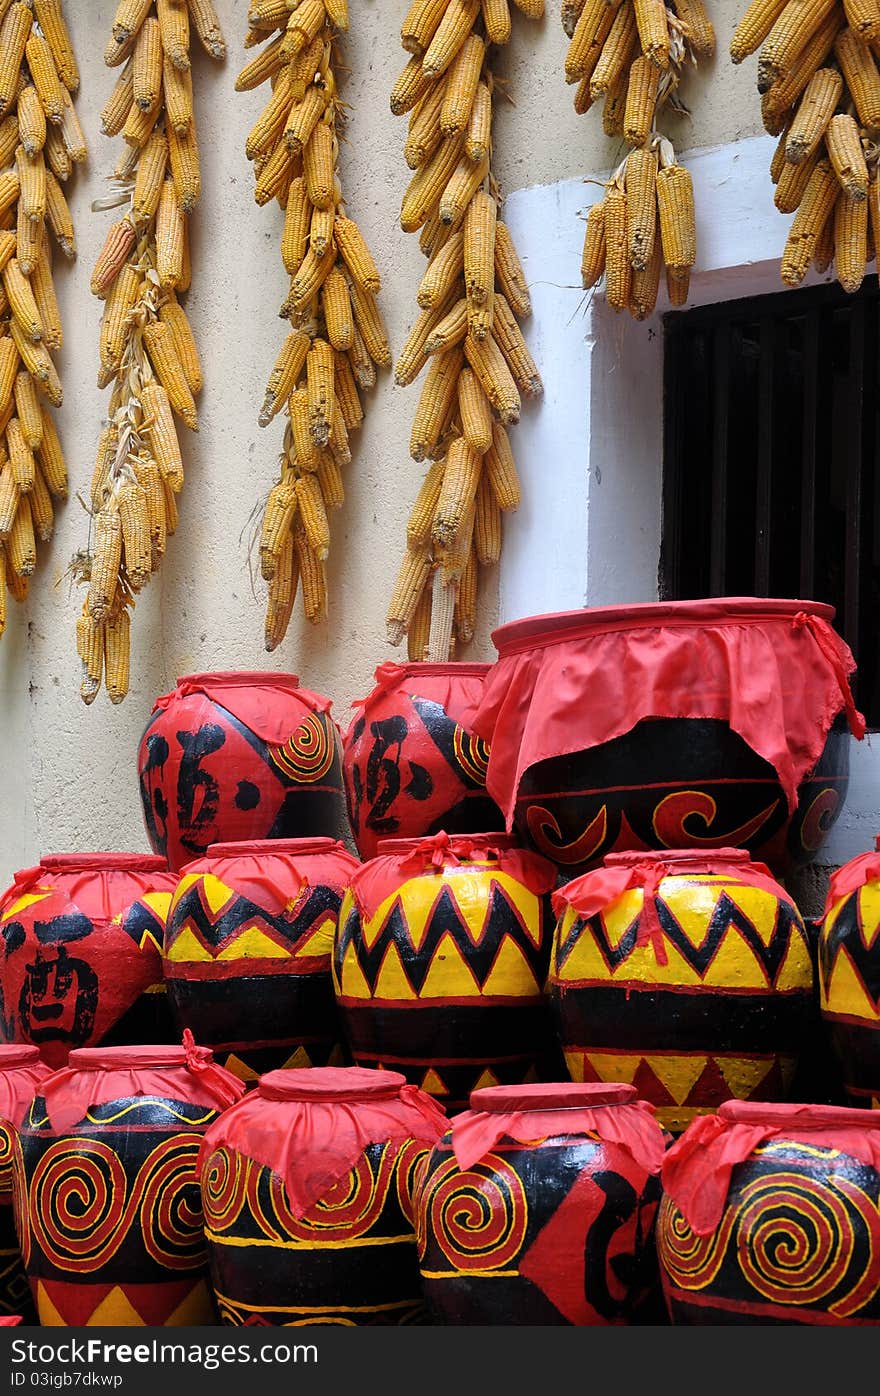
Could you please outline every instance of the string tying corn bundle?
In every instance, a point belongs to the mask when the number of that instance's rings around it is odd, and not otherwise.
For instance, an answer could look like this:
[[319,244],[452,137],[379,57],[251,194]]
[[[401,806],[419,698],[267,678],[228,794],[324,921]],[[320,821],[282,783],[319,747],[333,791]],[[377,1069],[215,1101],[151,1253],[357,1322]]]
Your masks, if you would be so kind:
[[[541,395],[541,379],[518,322],[531,313],[530,291],[510,233],[500,214],[501,196],[492,174],[493,50],[508,43],[513,23],[507,0],[414,0],[403,22],[400,41],[410,56],[391,93],[391,112],[409,116],[405,158],[413,174],[401,205],[401,227],[418,235],[429,264],[418,290],[419,315],[395,366],[395,382],[402,387],[424,377],[409,445],[413,460],[432,462],[410,514],[405,553],[386,615],[389,643],[399,646],[405,635],[410,659],[444,661],[474,638],[479,571],[498,563],[502,540],[501,513],[518,507],[521,492],[507,430],[519,421],[523,399]],[[517,9],[532,20],[543,17],[545,0],[514,0]]]
[[391,352],[378,301],[380,275],[356,221],[345,210],[338,170],[339,143],[344,127],[344,111],[337,95],[335,42],[348,27],[347,0],[254,0],[248,11],[248,47],[262,47],[240,72],[235,87],[242,92],[270,83],[272,93],[249,134],[245,150],[254,167],[256,203],[263,205],[275,200],[285,212],[280,254],[291,284],[280,313],[291,325],[271,372],[258,421],[265,428],[281,413],[286,417],[279,475],[265,504],[260,539],[260,570],[268,588],[264,646],[271,653],[286,635],[298,590],[307,620],[316,624],[327,617],[327,563],[330,547],[329,515],[344,504],[344,471],[351,461],[350,435],[364,420],[360,394],[375,386],[378,368],[391,365]]
[[736,64],[757,53],[757,82],[764,128],[779,139],[770,170],[775,189],[774,202],[781,212],[794,215],[783,251],[780,274],[785,285],[799,286],[812,266],[819,273],[833,267],[835,277],[846,292],[853,293],[861,286],[868,264],[875,259],[880,216],[877,175],[880,131],[880,10],[857,0],[752,0],[733,35],[729,53]]
[[62,347],[63,333],[53,279],[53,258],[56,251],[68,262],[76,258],[75,232],[63,187],[87,156],[86,143],[72,102],[79,86],[79,72],[60,0],[30,0],[26,3],[0,3],[0,636],[5,629],[8,595],[23,603],[37,565],[37,546],[53,537],[55,506],[68,495],[68,477],[63,452],[49,407],[60,407],[64,391],[51,354]]
[[177,423],[198,431],[197,398],[203,383],[197,346],[180,298],[190,287],[189,219],[202,192],[190,53],[193,34],[212,58],[223,59],[226,47],[210,0],[119,0],[104,57],[107,66],[121,70],[100,119],[104,135],[123,137],[124,148],[111,178],[117,191],[92,208],[124,210],[111,225],[92,273],[91,291],[104,302],[100,336],[99,386],[112,388],[92,476],[90,545],[76,569],[88,588],[75,631],[82,668],[81,698],[90,705],[104,684],[111,703],[122,702],[129,688],[131,618],[137,595],[159,568],[178,521],[178,500],[184,477]]
[[[631,150],[587,215],[582,263],[582,283],[585,290],[604,282],[607,303],[616,311],[626,310],[640,322],[654,312],[663,271],[669,298],[674,307],[686,303],[696,248],[693,184],[688,170],[677,162],[672,144],[658,132],[658,117],[665,108],[687,112],[678,92],[686,70],[715,54],[715,32],[702,0],[624,0],[617,4],[604,0],[562,0],[562,22],[570,41],[565,60],[565,81],[575,85],[574,109],[581,115],[601,101],[603,129],[608,136],[622,136]],[[682,248],[687,248],[690,260],[682,261]]]

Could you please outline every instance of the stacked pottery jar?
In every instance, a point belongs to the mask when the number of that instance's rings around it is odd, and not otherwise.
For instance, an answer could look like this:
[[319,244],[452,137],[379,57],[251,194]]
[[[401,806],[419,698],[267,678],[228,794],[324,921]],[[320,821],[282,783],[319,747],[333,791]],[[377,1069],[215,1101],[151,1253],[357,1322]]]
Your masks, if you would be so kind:
[[162,857],[119,853],[76,854],[44,856],[38,866],[16,873],[12,886],[0,897],[0,1034],[5,1041],[35,1044],[49,1066],[63,1066],[72,1047],[173,1040],[163,980],[161,954],[168,909],[177,880]]
[[14,1195],[23,1262],[42,1326],[169,1326],[210,1324],[216,1321],[207,1271],[197,1159],[204,1132],[220,1112],[238,1099],[245,1088],[187,1034],[183,1047],[149,1046],[75,1049],[67,1066],[44,1079],[19,1128],[20,1148],[14,1159]]
[[37,1047],[22,1045],[1,1045],[0,1050],[0,1316],[36,1322],[36,1315],[22,1263],[20,1246],[16,1233],[13,1208],[13,1163],[18,1147],[17,1131],[42,1082],[50,1074],[50,1068],[42,1062]]
[[824,917],[819,928],[818,962],[819,970],[820,1009],[830,1045],[840,1069],[846,1097],[854,1105],[880,1109],[880,923],[880,835],[873,851],[857,856],[838,869],[830,878]]
[[165,983],[179,1032],[187,1028],[247,1082],[274,1068],[339,1064],[341,1045],[331,972],[333,943],[343,891],[360,865],[340,843],[329,838],[220,843],[183,869],[171,904],[164,950]]

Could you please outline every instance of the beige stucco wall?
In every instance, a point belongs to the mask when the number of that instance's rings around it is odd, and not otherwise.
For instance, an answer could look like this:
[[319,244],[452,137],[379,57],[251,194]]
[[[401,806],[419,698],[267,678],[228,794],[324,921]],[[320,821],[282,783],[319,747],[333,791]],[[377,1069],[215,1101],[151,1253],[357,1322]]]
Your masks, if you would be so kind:
[[[100,62],[115,6],[98,0],[69,0],[66,6],[83,74],[77,109],[91,145],[90,164],[68,188],[81,252],[73,269],[58,262],[57,283],[67,338],[58,362],[66,390],[59,422],[74,490],[50,547],[43,546],[29,606],[13,615],[0,648],[0,720],[4,748],[0,798],[0,881],[42,851],[144,847],[134,762],[135,748],[155,696],[171,687],[177,674],[211,668],[276,668],[297,672],[306,684],[334,696],[337,719],[345,721],[352,698],[367,689],[375,664],[394,654],[385,643],[383,616],[409,505],[422,475],[406,449],[418,386],[397,390],[386,372],[371,399],[348,474],[346,507],[333,521],[330,622],[315,630],[296,616],[284,646],[268,657],[262,645],[262,594],[254,594],[247,561],[253,511],[273,481],[281,426],[261,431],[255,423],[263,386],[285,327],[276,314],[287,287],[278,251],[282,214],[276,205],[260,210],[253,201],[251,172],[243,153],[246,133],[262,106],[263,91],[237,95],[232,84],[243,59],[244,0],[216,0],[231,56],[218,68],[196,50],[195,72],[204,193],[193,228],[194,283],[187,306],[202,352],[207,384],[199,402],[201,431],[184,442],[187,470],[180,525],[160,574],[139,600],[135,623],[130,697],[114,709],[103,694],[89,710],[80,702],[73,628],[81,594],[64,579],[70,558],[86,541],[88,521],[75,492],[87,492],[94,446],[107,396],[95,387],[100,304],[89,293],[89,274],[112,213],[91,213],[90,202],[104,195],[120,143],[100,136],[98,115],[116,76]],[[396,212],[408,176],[402,158],[406,122],[391,117],[387,95],[403,60],[397,35],[407,0],[352,0],[353,31],[344,49],[351,72],[342,92],[352,111],[342,173],[350,211],[361,222],[384,276],[383,308],[396,351],[409,329],[422,259],[415,239],[400,232]],[[602,136],[599,111],[577,118],[561,73],[567,41],[558,20],[558,0],[550,0],[543,25],[516,18],[514,39],[499,68],[514,104],[500,103],[496,129],[496,172],[504,192],[613,165],[622,152]],[[736,6],[715,3],[720,55],[703,75],[689,76],[685,93],[694,117],[669,128],[680,148],[728,141],[760,131],[753,60],[737,71],[725,57]],[[490,657],[496,592],[488,585],[474,657]],[[573,309],[578,305],[578,267],[571,266]]]

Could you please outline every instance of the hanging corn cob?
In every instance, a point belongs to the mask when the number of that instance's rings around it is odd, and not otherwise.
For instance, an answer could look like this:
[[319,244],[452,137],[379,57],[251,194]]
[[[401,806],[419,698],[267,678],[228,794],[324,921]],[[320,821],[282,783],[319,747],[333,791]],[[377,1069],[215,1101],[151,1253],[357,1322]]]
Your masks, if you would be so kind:
[[286,633],[299,588],[306,618],[316,624],[327,615],[326,561],[330,547],[329,514],[344,503],[343,469],[351,462],[350,435],[364,419],[359,393],[376,385],[376,368],[390,365],[392,355],[377,301],[381,278],[356,222],[346,214],[337,171],[339,141],[345,121],[334,78],[334,41],[348,26],[346,0],[252,0],[248,15],[248,47],[265,44],[240,72],[235,87],[241,92],[271,82],[271,95],[248,136],[245,152],[254,165],[256,202],[262,206],[275,198],[285,213],[280,253],[291,284],[280,313],[291,325],[269,378],[258,422],[265,427],[281,412],[287,414],[278,481],[270,491],[263,515],[260,543],[261,574],[268,584],[265,648],[273,652]]
[[658,115],[666,108],[687,111],[678,93],[685,69],[713,55],[715,47],[714,29],[701,0],[624,0],[616,5],[605,0],[563,0],[562,21],[570,42],[565,61],[565,81],[576,86],[574,105],[580,115],[601,100],[603,129],[608,136],[622,136],[632,150],[605,186],[604,196],[587,213],[581,280],[585,290],[604,282],[607,302],[616,311],[628,310],[635,319],[642,321],[654,311],[664,268],[669,301],[677,307],[686,303],[696,252],[693,189],[689,172],[677,163],[672,145],[657,130]]
[[183,466],[175,418],[193,431],[199,430],[196,398],[203,384],[198,352],[180,297],[191,285],[188,220],[200,194],[200,172],[190,59],[191,24],[208,54],[220,60],[226,52],[211,0],[119,0],[105,54],[105,64],[121,71],[100,117],[104,135],[123,135],[124,150],[111,177],[117,192],[93,205],[93,209],[125,209],[110,226],[92,273],[91,291],[105,303],[100,332],[99,387],[112,386],[107,415],[100,435],[91,488],[92,532],[85,563],[75,569],[88,588],[77,624],[77,648],[82,665],[81,698],[93,703],[103,682],[111,702],[120,703],[128,693],[130,624],[136,596],[158,569],[177,523],[177,497],[183,485]]
[[785,285],[799,286],[811,267],[821,273],[833,266],[836,279],[848,294],[857,291],[875,254],[880,222],[877,173],[880,154],[880,9],[859,0],[818,0],[811,6],[800,0],[753,0],[731,37],[730,58],[737,64],[757,52],[757,82],[764,128],[779,139],[770,167],[777,209],[793,216],[782,257],[780,274]]
[[63,188],[75,166],[86,159],[85,140],[71,101],[79,86],[79,75],[60,0],[5,4],[0,0],[0,636],[5,628],[7,590],[18,601],[25,600],[37,559],[37,544],[52,538],[55,504],[68,496],[67,470],[49,405],[59,407],[63,389],[50,352],[62,347],[62,327],[53,282],[53,243],[67,261],[76,258],[75,232]]
[[[404,158],[414,173],[402,201],[401,227],[417,233],[429,263],[418,290],[420,313],[395,366],[395,383],[406,386],[424,373],[409,449],[415,462],[432,461],[409,518],[406,550],[387,613],[388,642],[398,646],[406,634],[410,659],[444,661],[474,637],[479,569],[497,564],[501,549],[501,513],[519,506],[520,488],[507,432],[519,419],[523,397],[539,397],[543,385],[518,323],[531,312],[529,288],[509,231],[499,214],[501,199],[490,166],[493,92],[492,52],[511,38],[511,13],[505,0],[414,0],[402,24],[401,41],[410,58],[391,92],[391,112],[410,117]],[[514,0],[518,9],[530,19],[544,15],[544,0]]]

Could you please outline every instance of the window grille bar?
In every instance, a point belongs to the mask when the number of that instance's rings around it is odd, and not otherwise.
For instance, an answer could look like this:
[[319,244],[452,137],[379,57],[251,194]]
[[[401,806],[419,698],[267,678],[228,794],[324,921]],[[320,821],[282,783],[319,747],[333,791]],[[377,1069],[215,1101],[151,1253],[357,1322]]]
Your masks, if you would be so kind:
[[755,546],[755,586],[757,595],[764,596],[769,595],[770,579],[772,517],[772,479],[774,423],[774,355],[776,343],[776,322],[768,317],[760,325],[760,336],[758,398],[758,442],[755,514],[756,531]]
[[849,312],[849,380],[846,407],[845,553],[844,562],[844,626],[848,635],[855,637],[859,630],[860,604],[862,479],[865,355],[865,306],[863,301],[855,301]]
[[731,340],[731,328],[729,322],[723,321],[715,327],[713,338],[713,405],[712,472],[709,581],[711,594],[724,595],[726,572],[728,473],[729,413],[732,389],[730,344]]
[[805,598],[813,598],[815,581],[816,513],[816,481],[818,414],[820,410],[819,391],[820,313],[814,310],[805,317],[803,340],[803,379],[802,392],[803,414],[803,432],[801,496],[800,576],[799,595]]

